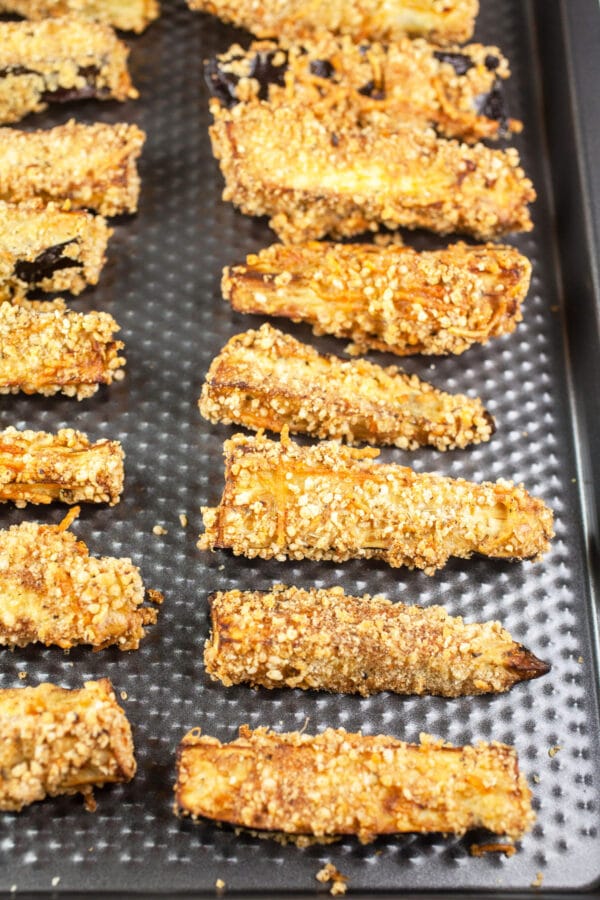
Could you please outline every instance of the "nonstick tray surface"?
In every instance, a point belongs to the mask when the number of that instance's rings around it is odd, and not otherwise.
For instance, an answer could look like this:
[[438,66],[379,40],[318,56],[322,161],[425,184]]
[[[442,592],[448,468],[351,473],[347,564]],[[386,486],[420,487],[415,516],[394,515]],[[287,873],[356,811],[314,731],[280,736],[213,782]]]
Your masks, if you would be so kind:
[[[581,485],[580,450],[573,412],[587,385],[578,383],[567,334],[571,304],[588,302],[563,292],[561,245],[556,241],[552,160],[546,144],[539,62],[545,51],[536,8],[519,0],[482,0],[477,38],[500,46],[511,58],[513,77],[508,90],[511,113],[525,122],[524,134],[514,141],[538,190],[534,231],[513,241],[533,261],[534,275],[522,322],[514,334],[451,359],[409,358],[402,365],[447,390],[479,394],[498,421],[492,442],[463,452],[386,450],[382,459],[477,480],[513,478],[544,499],[556,513],[556,537],[543,563],[504,563],[482,558],[452,562],[434,577],[361,560],[344,564],[248,561],[223,552],[202,555],[195,547],[201,524],[199,506],[217,503],[223,484],[222,442],[237,429],[210,425],[200,418],[196,403],[210,360],[229,337],[263,320],[234,314],[219,294],[220,270],[275,239],[265,222],[245,217],[221,201],[222,179],[209,147],[207,97],[202,78],[202,59],[248,36],[187,8],[182,0],[164,0],[163,16],[142,36],[132,40],[132,71],[142,99],[124,105],[83,103],[28,118],[26,127],[46,127],[70,118],[135,121],[149,133],[140,168],[143,184],[138,216],[117,221],[102,282],[71,303],[74,309],[106,309],[121,323],[127,358],[126,379],[86,401],[25,396],[0,398],[0,424],[49,430],[74,426],[94,437],[120,438],[126,451],[126,490],[118,507],[84,508],[74,529],[96,555],[130,556],[141,567],[146,584],[166,594],[158,622],[137,652],[44,649],[38,646],[2,654],[0,685],[7,687],[51,681],[75,688],[88,678],[110,677],[133,725],[139,770],[133,783],[97,791],[98,812],[89,814],[78,797],[52,799],[0,818],[0,890],[74,892],[214,893],[217,878],[225,881],[227,893],[325,892],[315,873],[329,860],[349,879],[350,892],[529,891],[541,872],[542,891],[588,889],[600,875],[598,827],[599,733],[591,572],[584,523],[589,486]],[[242,723],[313,732],[331,726],[416,740],[423,730],[457,743],[496,739],[516,746],[533,791],[537,823],[512,859],[498,854],[472,858],[469,847],[485,837],[401,836],[363,846],[353,840],[302,849],[177,819],[172,813],[175,746],[193,726],[227,741]],[[498,618],[523,643],[552,664],[551,674],[500,696],[451,700],[380,695],[368,699],[295,691],[226,689],[205,677],[201,654],[208,631],[207,593],[226,588],[267,588],[277,582],[307,586],[341,585],[352,594],[383,592],[394,599],[425,605],[439,603],[472,621]],[[65,510],[55,504],[49,508],[0,509],[2,527],[28,519],[58,523]],[[307,328],[279,321],[275,324],[327,351],[343,352],[343,342],[313,338]],[[418,247],[440,246],[430,235],[413,234],[406,239]],[[588,332],[585,339],[598,348],[598,334]],[[593,3],[579,2],[580,8],[598,12]],[[370,357],[389,364],[393,358],[375,354]],[[158,523],[167,534],[152,533]]]

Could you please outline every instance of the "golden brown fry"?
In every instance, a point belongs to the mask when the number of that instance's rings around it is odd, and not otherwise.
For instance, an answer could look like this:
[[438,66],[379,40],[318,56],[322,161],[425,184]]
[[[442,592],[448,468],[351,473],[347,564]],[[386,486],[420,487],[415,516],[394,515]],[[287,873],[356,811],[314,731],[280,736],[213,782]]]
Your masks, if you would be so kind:
[[139,96],[131,82],[127,66],[128,49],[109,26],[82,18],[67,17],[34,22],[0,22],[0,123],[15,123],[28,114],[45,110],[50,102],[64,102],[89,98],[125,100]]
[[157,0],[0,0],[0,12],[16,13],[29,19],[37,20],[52,17],[71,15],[79,15],[108,24],[120,30],[141,33],[161,13]]
[[441,4],[433,0],[322,0],[263,0],[259,3],[254,0],[186,0],[191,9],[212,13],[225,21],[245,28],[260,37],[278,37],[304,40],[325,31],[351,35],[354,40],[375,39],[396,42],[405,35],[426,37],[438,44],[461,43],[471,39],[479,6],[478,0],[446,0]]
[[210,90],[221,106],[230,107],[238,103],[265,100],[274,105],[285,105],[292,97],[325,117],[332,106],[342,109],[349,103],[361,125],[382,120],[392,129],[397,121],[413,120],[434,126],[438,134],[472,143],[483,138],[493,138],[521,130],[521,122],[508,119],[502,85],[510,74],[508,62],[497,47],[475,44],[443,50],[423,40],[402,39],[392,44],[357,44],[350,39],[326,35],[314,44],[303,45],[293,44],[285,49],[273,41],[254,42],[247,51],[235,44],[225,53],[207,60],[205,73]]
[[13,501],[20,508],[28,503],[45,504],[57,500],[67,503],[88,502],[117,504],[123,489],[123,449],[118,441],[101,440],[92,444],[85,434],[69,429],[60,430],[55,434],[43,432],[20,431],[10,427],[0,433],[0,502]]
[[513,639],[499,622],[466,624],[461,617],[450,617],[442,606],[424,608],[391,602],[381,597],[354,597],[346,595],[341,587],[324,590],[305,590],[277,585],[269,592],[231,590],[210,595],[212,632],[205,645],[204,660],[207,672],[226,686],[243,683],[270,688],[290,687],[369,695],[381,691],[423,695],[430,694],[449,697],[506,691],[518,682],[546,674],[550,667]]
[[94,808],[92,789],[109,783],[131,781],[136,770],[131,730],[123,709],[118,705],[110,681],[103,679],[88,682],[80,690],[68,690],[48,683],[35,687],[0,690],[0,810],[16,811],[33,802],[62,794],[84,793],[88,807]]
[[[12,647],[38,642],[67,649],[80,644],[91,645],[96,651],[115,644],[122,650],[137,649],[145,633],[144,626],[157,622],[157,610],[142,606],[145,593],[139,570],[127,559],[90,557],[87,546],[66,530],[79,511],[76,506],[59,526],[48,526],[25,522],[0,532],[0,592],[3,598],[0,613],[0,644]],[[157,591],[148,591],[150,599],[160,604],[162,597]]]
[[552,512],[542,501],[529,495],[523,486],[504,481],[479,484],[434,474],[418,473],[407,467],[372,462],[379,452],[373,449],[354,450],[332,441],[305,448],[290,441],[284,431],[281,442],[272,442],[260,434],[251,438],[239,433],[224,444],[226,464],[225,487],[219,507],[202,509],[205,528],[198,545],[203,550],[229,548],[236,554],[249,557],[329,560],[342,561],[353,558],[379,558],[394,566],[421,568],[429,575],[445,565],[450,557],[468,558],[474,553],[505,559],[539,559],[548,549],[552,535]]
[[112,232],[104,218],[84,211],[64,211],[54,203],[44,204],[36,199],[16,204],[0,201],[0,301],[23,297],[30,290],[41,290],[50,292],[67,291],[78,295],[88,285],[96,285],[104,263],[107,243]]
[[444,393],[416,376],[404,374],[393,367],[383,368],[363,360],[345,361],[331,355],[323,356],[311,347],[265,324],[257,331],[249,331],[232,338],[213,361],[206,378],[199,404],[201,414],[210,421],[240,424],[250,428],[280,432],[286,425],[291,432],[305,433],[322,438],[339,438],[351,443],[391,444],[408,450],[428,445],[445,450],[488,441],[495,429],[494,421],[479,399]]
[[187,734],[178,748],[178,773],[176,787],[176,812],[252,829],[263,830],[294,836],[314,836],[322,839],[344,835],[356,835],[365,844],[381,834],[439,832],[460,834],[477,827],[518,839],[534,822],[529,787],[519,769],[515,749],[498,743],[456,747],[422,734],[420,745],[408,744],[393,737],[356,734],[330,729],[316,736],[294,732],[280,735],[261,727],[253,731],[242,725],[239,738],[226,745],[212,737],[199,735],[199,728]]
[[353,340],[350,351],[361,352],[373,349],[404,355],[462,353],[475,343],[485,343],[491,338],[512,333],[522,318],[521,305],[529,288],[531,269],[529,260],[512,247],[499,245],[473,246],[457,243],[443,250],[418,252],[408,247],[393,245],[382,247],[366,244],[339,244],[312,242],[296,246],[275,244],[247,257],[246,264],[225,269],[222,285],[223,293],[237,311],[286,317],[311,324],[316,334],[326,333]]
[[9,128],[0,128],[0,199],[17,202],[37,197],[42,200],[63,200],[75,207],[92,209],[106,216],[136,212],[140,185],[136,164],[146,136],[137,126],[123,123],[85,125],[72,120],[66,124],[51,129],[27,132]]
[[64,304],[58,303],[19,305],[4,303],[0,305],[0,343],[3,351],[0,357],[0,394],[23,392],[29,394],[38,393],[49,396],[58,392],[80,399],[92,396],[101,384],[109,384],[122,378],[125,359],[118,354],[124,346],[122,342],[113,340],[113,334],[120,329],[112,316],[104,312],[78,313],[65,310]]
[[270,216],[270,225],[282,240],[295,243],[327,236],[350,236],[386,227],[426,228],[439,233],[462,232],[483,240],[533,228],[527,204],[535,199],[535,190],[520,166],[516,149],[492,150],[482,144],[471,146],[441,139],[418,123],[398,122],[392,130],[384,123],[371,123],[361,128],[351,115],[333,110],[325,118],[292,98],[282,107],[265,103],[241,104],[225,110],[214,100],[211,105],[216,119],[210,130],[213,152],[219,161],[226,186],[222,198],[233,202],[244,214]]

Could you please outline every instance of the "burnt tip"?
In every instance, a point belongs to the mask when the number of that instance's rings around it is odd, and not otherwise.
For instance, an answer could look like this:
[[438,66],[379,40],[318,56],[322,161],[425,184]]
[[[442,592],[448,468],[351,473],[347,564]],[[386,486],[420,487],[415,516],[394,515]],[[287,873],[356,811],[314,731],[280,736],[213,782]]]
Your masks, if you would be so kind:
[[518,680],[530,680],[540,677],[549,673],[551,669],[551,665],[538,658],[526,648],[521,645],[517,645],[515,649],[511,650],[507,655],[505,662],[505,667],[515,675]]

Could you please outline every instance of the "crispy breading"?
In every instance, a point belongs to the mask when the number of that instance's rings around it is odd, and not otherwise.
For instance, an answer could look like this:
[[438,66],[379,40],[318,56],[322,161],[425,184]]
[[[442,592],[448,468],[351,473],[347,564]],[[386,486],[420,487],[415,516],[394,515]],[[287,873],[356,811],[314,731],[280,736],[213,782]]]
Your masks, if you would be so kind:
[[461,43],[471,39],[479,6],[478,0],[355,0],[263,0],[259,3],[254,0],[186,0],[191,9],[207,12],[235,25],[244,27],[259,37],[278,37],[304,40],[323,32],[351,35],[354,40],[375,39],[394,42],[406,35],[413,37],[426,37],[438,44]]
[[104,312],[79,313],[66,310],[63,302],[16,305],[5,302],[0,305],[0,343],[3,351],[0,357],[0,394],[23,392],[29,394],[38,393],[48,396],[60,392],[80,400],[93,395],[101,384],[108,384],[122,379],[125,360],[119,353],[124,344],[112,338],[119,327],[112,316]]
[[139,96],[131,82],[127,66],[128,49],[109,26],[82,18],[66,17],[32,22],[0,22],[0,123],[15,123],[28,114],[45,110],[50,102],[63,102],[92,98],[124,101]]
[[[115,644],[121,650],[136,650],[145,634],[145,626],[157,622],[157,610],[143,606],[145,592],[139,569],[127,558],[91,557],[86,545],[66,529],[79,512],[76,506],[60,525],[40,525],[29,521],[0,532],[0,592],[3,598],[0,613],[0,644],[12,647],[38,642],[67,649],[80,644],[91,645],[96,651]],[[160,603],[163,597],[156,591],[147,591],[152,602]]]
[[330,355],[321,355],[313,348],[265,324],[257,331],[252,330],[233,337],[212,362],[203,387],[199,405],[201,414],[210,421],[240,424],[250,428],[280,432],[286,425],[291,432],[305,433],[322,438],[339,438],[351,443],[390,444],[406,450],[428,445],[444,450],[467,446],[489,440],[495,429],[494,421],[479,399],[445,393],[414,375],[403,374],[395,367],[384,368],[363,360],[346,361]]
[[123,123],[86,125],[71,120],[67,124],[50,129],[27,132],[5,127],[0,129],[0,199],[16,202],[37,197],[45,201],[54,200],[66,201],[74,207],[92,209],[107,216],[136,212],[140,185],[136,163],[145,139],[145,134],[137,126]]
[[309,559],[342,561],[353,558],[378,558],[395,567],[405,565],[432,574],[452,557],[468,558],[474,553],[505,559],[539,559],[548,549],[552,531],[552,511],[523,488],[506,481],[476,483],[435,474],[418,473],[407,467],[373,462],[379,451],[372,449],[351,449],[333,441],[306,447],[291,442],[284,431],[280,442],[270,441],[261,434],[255,436],[235,435],[223,445],[226,463],[224,491],[219,506],[202,508],[205,531],[197,545],[203,550],[230,548],[234,554],[267,559]]
[[295,243],[327,236],[346,237],[385,227],[425,228],[443,234],[459,231],[485,241],[515,231],[529,231],[533,227],[527,205],[536,198],[534,188],[520,166],[516,149],[493,150],[480,143],[473,146],[439,138],[419,123],[399,121],[391,128],[384,122],[357,123],[353,110],[330,109],[325,117],[293,98],[280,107],[265,103],[238,104],[226,110],[215,99],[210,103],[215,119],[210,131],[213,150],[225,180],[224,200],[232,201],[244,214],[269,216],[269,223],[281,240]]
[[530,285],[531,267],[529,260],[512,247],[499,245],[472,246],[456,243],[442,250],[418,252],[408,247],[393,245],[382,247],[366,244],[341,244],[312,242],[295,246],[275,244],[247,257],[246,264],[224,269],[222,285],[223,294],[238,312],[282,316],[311,324],[316,334],[326,333],[353,340],[349,350],[360,353],[373,349],[404,355],[462,353],[475,343],[485,343],[491,338],[512,333],[522,318],[521,306]]
[[272,105],[285,105],[291,97],[326,116],[329,107],[351,103],[361,124],[384,119],[390,128],[399,120],[413,120],[434,126],[438,134],[472,143],[483,138],[493,138],[521,130],[521,123],[508,117],[501,83],[510,76],[509,63],[497,47],[475,44],[443,50],[427,41],[403,39],[393,44],[357,44],[350,39],[326,35],[314,44],[303,45],[293,44],[284,49],[274,41],[254,42],[247,51],[236,43],[225,53],[209,59],[205,66],[206,81],[212,94],[222,106],[267,100]]
[[9,427],[0,433],[0,502],[13,501],[20,508],[28,503],[45,504],[57,500],[67,503],[88,502],[117,504],[123,489],[123,451],[119,441],[101,440],[92,444],[85,434],[71,429],[63,429],[54,434],[29,430],[21,431]]
[[54,203],[45,204],[37,199],[16,204],[0,201],[0,301],[23,297],[30,289],[51,292],[68,291],[77,295],[88,286],[97,284],[104,263],[107,244],[112,232],[104,218],[81,210],[66,211]]
[[140,33],[159,16],[160,10],[157,0],[0,0],[0,12],[16,13],[29,19],[38,20],[56,16],[79,15],[97,21],[103,22],[120,30]]
[[391,602],[381,597],[355,597],[346,595],[341,587],[318,590],[276,585],[268,592],[231,590],[209,596],[212,630],[204,651],[205,668],[212,678],[228,686],[243,683],[270,688],[288,687],[370,695],[380,691],[422,695],[429,694],[449,697],[506,691],[519,682],[546,674],[550,667],[513,639],[499,622],[466,624],[461,617],[451,617],[442,606],[420,607]]
[[38,686],[0,690],[0,810],[19,811],[28,804],[62,794],[83,793],[88,804],[93,809],[93,788],[110,783],[131,781],[136,770],[131,730],[124,711],[118,704],[109,679],[87,681],[82,689],[70,690],[47,683]]
[[312,835],[318,838],[355,834],[365,844],[381,834],[439,832],[461,834],[478,826],[516,839],[530,829],[535,817],[531,807],[531,794],[524,776],[519,772],[516,750],[498,742],[456,747],[422,734],[420,744],[409,744],[390,736],[354,734],[331,728],[315,736],[295,732],[278,734],[261,727],[253,731],[242,725],[238,739],[226,744],[193,730],[184,737],[178,749],[175,811],[198,818],[204,818],[247,828],[299,836]]

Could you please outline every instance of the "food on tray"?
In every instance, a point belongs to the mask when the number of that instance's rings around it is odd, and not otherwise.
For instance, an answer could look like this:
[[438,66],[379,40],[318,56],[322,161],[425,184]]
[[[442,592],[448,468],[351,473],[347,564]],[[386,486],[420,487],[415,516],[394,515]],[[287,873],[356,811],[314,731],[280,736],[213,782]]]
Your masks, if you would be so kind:
[[80,399],[92,396],[101,384],[109,384],[123,377],[124,358],[118,355],[124,344],[112,338],[119,327],[112,316],[104,312],[79,313],[66,310],[64,302],[15,305],[7,302],[0,304],[0,394],[23,392],[29,394],[38,393],[49,396],[58,392]]
[[38,686],[0,690],[0,810],[16,811],[33,802],[62,794],[84,793],[88,807],[93,808],[93,789],[109,783],[131,781],[136,770],[131,730],[124,711],[118,704],[109,679],[87,681],[82,689],[70,690],[47,683]]
[[126,31],[142,32],[159,15],[160,9],[157,0],[0,0],[0,12],[16,13],[29,19],[37,20],[49,17],[72,15],[81,15],[90,19],[106,23],[118,29]]
[[330,729],[316,736],[297,732],[279,734],[260,727],[254,731],[243,725],[238,738],[227,744],[193,730],[185,736],[178,749],[176,795],[176,812],[249,829],[300,837],[311,836],[323,839],[344,835],[355,835],[365,844],[381,834],[439,832],[461,834],[472,828],[485,828],[494,833],[517,839],[531,827],[535,817],[531,807],[531,795],[525,777],[519,771],[517,755],[513,748],[496,742],[457,747],[423,734],[420,744],[410,744],[386,735],[371,736]]
[[28,503],[44,504],[57,500],[65,503],[90,502],[116,504],[123,489],[123,451],[119,441],[101,440],[92,444],[86,435],[72,429],[63,429],[54,434],[44,432],[22,431],[10,427],[0,432],[0,502],[12,501],[22,508]]
[[350,443],[391,444],[407,450],[430,444],[441,451],[488,441],[495,429],[494,421],[479,399],[442,392],[416,376],[402,373],[394,367],[384,368],[363,360],[346,361],[330,355],[320,355],[315,349],[265,324],[257,331],[249,331],[231,338],[210,366],[199,403],[201,414],[210,421],[240,424],[250,428],[280,432],[286,426],[293,432],[306,433],[322,438],[340,438]]
[[107,216],[136,212],[140,185],[136,163],[145,139],[145,134],[136,125],[96,123],[90,126],[72,121],[51,129],[28,132],[6,127],[0,129],[0,199],[17,202],[37,197],[43,200],[62,200],[75,207],[92,209]]
[[70,17],[43,20],[38,22],[0,22],[0,123],[17,122],[27,114],[44,110],[50,102],[64,102],[89,98],[125,100],[139,96],[131,83],[127,65],[128,49],[109,26],[81,18]]
[[104,218],[84,211],[65,211],[57,204],[31,200],[16,204],[0,201],[0,301],[23,296],[30,290],[41,290],[49,292],[64,291],[79,294],[88,285],[96,285],[105,261],[107,243],[112,232]]
[[418,473],[407,467],[373,462],[380,451],[370,448],[356,450],[332,441],[306,447],[291,442],[284,431],[280,443],[261,436],[234,435],[224,446],[226,463],[224,492],[218,507],[202,509],[205,529],[198,546],[204,550],[230,548],[235,554],[268,559],[308,559],[342,561],[353,558],[380,558],[395,567],[403,565],[422,569],[429,574],[444,566],[450,557],[468,558],[474,553],[502,559],[539,559],[548,549],[552,531],[552,511],[522,487],[503,480],[479,484],[434,474]]
[[265,103],[236,104],[230,110],[213,103],[215,120],[210,130],[213,150],[225,180],[224,199],[232,202],[245,214],[270,216],[270,225],[282,240],[296,243],[331,235],[338,238],[385,227],[425,228],[439,233],[462,232],[483,240],[533,228],[527,205],[536,198],[532,183],[524,174],[516,149],[494,150],[482,144],[471,146],[437,137],[434,131],[409,121],[398,121],[391,129],[387,120],[358,124],[355,116],[332,108],[326,116],[292,98],[285,105],[275,106]]
[[390,128],[398,121],[412,120],[433,125],[441,136],[455,137],[469,142],[506,135],[511,131],[520,131],[522,123],[508,118],[501,82],[510,76],[508,62],[497,48],[475,44],[443,50],[423,40],[402,39],[397,43],[385,45],[378,43],[357,45],[350,39],[324,36],[316,44],[281,46],[274,42],[254,42],[247,51],[237,45],[206,62],[205,73],[209,88],[218,105],[230,108],[239,102],[262,101],[284,106],[291,97],[326,115],[330,107],[352,106],[362,125],[385,117]]
[[423,695],[430,694],[449,697],[506,691],[516,683],[546,674],[550,667],[513,639],[499,622],[466,624],[461,617],[451,617],[442,606],[422,607],[393,603],[381,597],[355,597],[346,595],[341,587],[319,590],[276,585],[270,592],[230,590],[209,596],[212,631],[205,645],[204,660],[208,674],[228,687],[242,683],[269,688],[292,687],[369,695],[381,691]]
[[[2,597],[0,612],[0,644],[15,647],[37,642],[67,649],[80,644],[91,645],[96,651],[114,644],[122,650],[137,649],[145,633],[145,626],[157,622],[157,610],[143,606],[145,592],[139,570],[130,560],[108,557],[91,557],[86,545],[67,529],[80,510],[75,507],[60,525],[41,525],[31,522],[25,522],[0,532],[0,590]],[[160,603],[163,597],[156,591],[147,591],[152,602]]]
[[275,244],[247,257],[245,264],[224,269],[222,285],[224,295],[238,312],[279,316],[310,323],[317,334],[326,333],[352,339],[355,352],[377,349],[402,355],[462,353],[475,343],[484,343],[491,338],[511,333],[522,318],[521,306],[529,287],[532,268],[529,260],[512,247],[499,245],[473,246],[457,243],[443,250],[418,252],[408,247],[393,245],[383,247],[367,244],[310,243],[292,246]]
[[478,0],[444,0],[443,4],[435,0],[389,0],[383,3],[378,0],[289,0],[263,0],[260,4],[253,0],[186,0],[191,9],[212,13],[225,21],[245,28],[260,37],[279,37],[304,40],[324,31],[350,35],[354,40],[375,39],[395,42],[406,35],[413,37],[423,36],[439,44],[468,41],[472,36],[479,5]]

